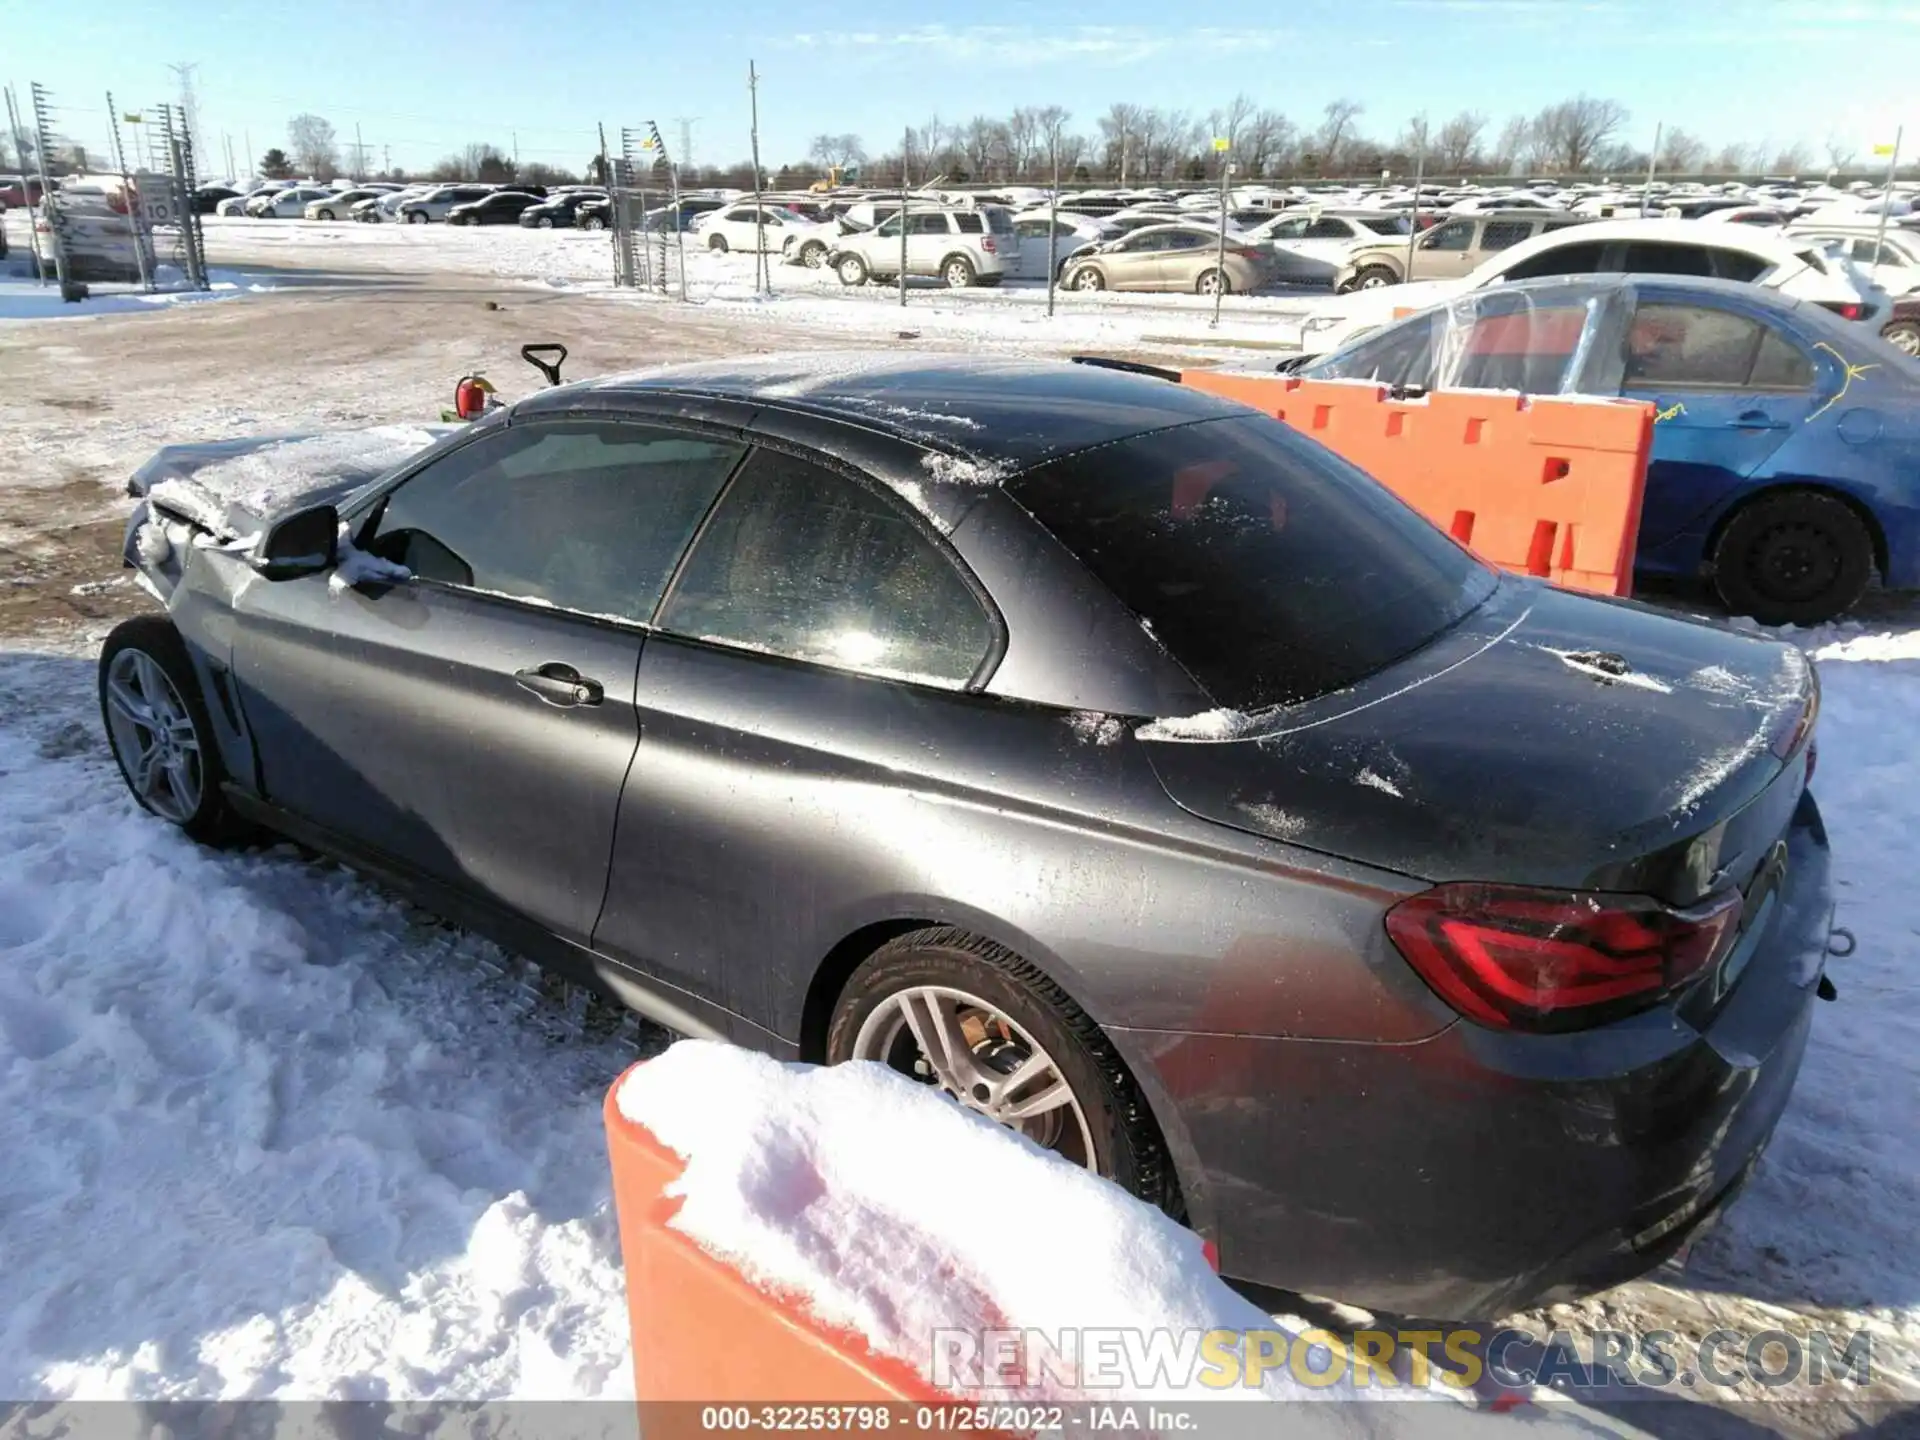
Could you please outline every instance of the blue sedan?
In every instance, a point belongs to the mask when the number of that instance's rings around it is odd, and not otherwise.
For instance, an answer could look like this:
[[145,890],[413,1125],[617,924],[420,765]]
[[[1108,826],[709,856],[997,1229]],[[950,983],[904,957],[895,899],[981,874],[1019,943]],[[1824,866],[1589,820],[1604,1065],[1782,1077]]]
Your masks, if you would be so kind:
[[1412,393],[1433,388],[1482,388],[1643,399],[1655,406],[1656,421],[1636,559],[1638,576],[1709,576],[1730,610],[1773,625],[1831,620],[1855,604],[1877,571],[1888,589],[1920,589],[1920,364],[1855,323],[1758,286],[1656,275],[1590,275],[1517,282],[1466,294],[1308,364],[1281,366],[1307,378],[1374,380]]

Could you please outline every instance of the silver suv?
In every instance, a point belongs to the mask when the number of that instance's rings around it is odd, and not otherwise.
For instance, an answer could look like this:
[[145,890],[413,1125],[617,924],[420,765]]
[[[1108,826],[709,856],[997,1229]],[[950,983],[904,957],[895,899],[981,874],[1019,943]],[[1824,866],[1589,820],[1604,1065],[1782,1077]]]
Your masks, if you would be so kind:
[[1462,278],[1499,252],[1541,234],[1585,223],[1590,219],[1563,211],[1515,208],[1444,217],[1412,242],[1412,274],[1408,275],[1409,245],[1405,237],[1383,237],[1379,242],[1354,245],[1333,281],[1339,294],[1414,281]]
[[1000,284],[1005,277],[1020,274],[1020,249],[1010,210],[1002,206],[909,208],[905,215],[896,214],[871,230],[845,236],[828,260],[846,286],[896,279],[902,271],[902,222],[905,226],[905,266],[907,276],[937,277],[952,288]]
[[397,213],[400,220],[410,223],[427,223],[431,221],[443,221],[454,207],[480,200],[492,193],[496,187],[485,185],[452,185],[438,188],[400,205]]

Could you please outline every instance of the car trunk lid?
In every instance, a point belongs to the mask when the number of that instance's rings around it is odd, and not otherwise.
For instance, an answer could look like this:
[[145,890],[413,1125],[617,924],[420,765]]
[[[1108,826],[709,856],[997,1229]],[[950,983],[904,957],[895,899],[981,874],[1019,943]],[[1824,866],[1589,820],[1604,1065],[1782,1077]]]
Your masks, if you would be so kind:
[[1507,581],[1494,598],[1420,652],[1343,691],[1256,717],[1215,716],[1204,726],[1165,722],[1142,728],[1154,766],[1171,797],[1185,809],[1219,823],[1436,882],[1462,879],[1646,893],[1683,906],[1729,884],[1744,885],[1787,825],[1802,785],[1817,688],[1810,664],[1799,648],[1673,617],[1635,604],[1567,594],[1532,582]]

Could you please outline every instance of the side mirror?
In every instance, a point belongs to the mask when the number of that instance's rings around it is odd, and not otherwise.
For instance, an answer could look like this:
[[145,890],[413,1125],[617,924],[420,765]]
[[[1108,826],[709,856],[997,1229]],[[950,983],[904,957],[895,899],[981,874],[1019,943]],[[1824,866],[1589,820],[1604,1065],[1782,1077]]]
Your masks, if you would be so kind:
[[268,581],[281,581],[330,570],[337,563],[339,518],[337,508],[329,503],[288,513],[271,523],[250,557],[251,567]]

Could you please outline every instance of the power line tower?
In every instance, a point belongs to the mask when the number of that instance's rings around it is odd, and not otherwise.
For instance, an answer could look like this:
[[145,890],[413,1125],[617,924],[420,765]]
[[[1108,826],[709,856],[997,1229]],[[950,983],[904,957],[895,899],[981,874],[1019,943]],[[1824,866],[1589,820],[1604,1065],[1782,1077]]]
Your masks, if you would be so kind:
[[679,148],[677,168],[684,170],[690,170],[694,163],[693,136],[693,128],[702,117],[673,117],[673,122],[679,126]]
[[199,66],[198,62],[176,62],[167,67],[177,78],[179,90],[178,113],[182,136],[196,152],[201,148],[200,118],[194,76]]

